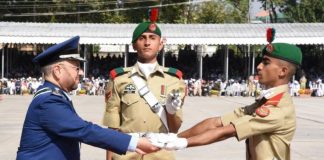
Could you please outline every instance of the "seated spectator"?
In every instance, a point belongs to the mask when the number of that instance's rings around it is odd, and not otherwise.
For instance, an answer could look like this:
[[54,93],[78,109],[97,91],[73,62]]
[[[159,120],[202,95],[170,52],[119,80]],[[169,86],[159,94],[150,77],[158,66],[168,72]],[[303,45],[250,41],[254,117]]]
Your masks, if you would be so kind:
[[290,84],[291,88],[290,91],[290,95],[293,96],[299,96],[300,85],[298,81],[296,80],[294,80],[293,83]]

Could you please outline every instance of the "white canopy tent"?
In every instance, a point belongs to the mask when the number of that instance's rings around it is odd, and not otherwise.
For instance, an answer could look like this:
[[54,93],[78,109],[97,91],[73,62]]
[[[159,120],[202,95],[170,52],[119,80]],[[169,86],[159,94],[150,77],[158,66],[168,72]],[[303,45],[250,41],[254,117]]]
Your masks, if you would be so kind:
[[[162,31],[162,37],[166,38],[166,44],[173,44],[177,45],[181,44],[198,45],[249,45],[266,44],[265,34],[266,28],[272,27],[276,29],[276,37],[275,42],[283,42],[295,44],[324,44],[324,23],[277,23],[273,24],[159,24]],[[130,44],[133,30],[136,26],[136,24],[85,24],[51,23],[27,23],[5,22],[0,22],[0,43],[13,43],[24,44],[28,43],[43,44],[48,44],[61,42],[70,37],[78,35],[81,37],[80,42],[82,44],[122,44],[120,45]]]
[[[165,39],[166,49],[175,50],[177,45],[193,45],[198,46],[197,52],[202,56],[214,49],[207,46],[228,45],[248,45],[248,49],[252,45],[266,45],[266,40],[265,33],[267,28],[272,27],[276,29],[276,38],[274,42],[284,42],[294,44],[317,45],[324,44],[324,23],[280,23],[276,24],[159,24],[162,31],[162,37]],[[61,42],[71,37],[78,35],[80,36],[80,44],[121,45],[120,50],[125,52],[124,58],[127,58],[127,53],[131,47],[127,47],[131,44],[131,39],[133,30],[137,24],[85,24],[51,23],[27,23],[5,22],[0,22],[0,49],[2,49],[2,77],[4,70],[4,50],[2,46],[6,44],[53,44]],[[228,72],[228,63],[226,63],[224,73]],[[200,69],[200,79],[202,74],[202,66]],[[228,62],[228,58],[225,57],[224,61]],[[199,62],[202,63],[201,56]]]

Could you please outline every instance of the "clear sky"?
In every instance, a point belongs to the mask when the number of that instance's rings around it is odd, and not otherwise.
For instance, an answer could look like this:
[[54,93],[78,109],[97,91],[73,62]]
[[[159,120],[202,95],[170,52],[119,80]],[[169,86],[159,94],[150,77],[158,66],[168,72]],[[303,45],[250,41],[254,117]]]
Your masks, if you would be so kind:
[[255,19],[255,15],[262,10],[264,10],[260,7],[262,7],[262,3],[256,0],[250,0],[250,16],[252,20]]

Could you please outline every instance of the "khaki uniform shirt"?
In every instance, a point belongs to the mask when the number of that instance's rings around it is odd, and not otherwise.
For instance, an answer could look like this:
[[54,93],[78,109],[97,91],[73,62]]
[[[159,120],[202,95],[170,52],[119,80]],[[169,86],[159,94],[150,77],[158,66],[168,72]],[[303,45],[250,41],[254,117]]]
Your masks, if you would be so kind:
[[[152,111],[146,100],[139,95],[138,90],[131,77],[132,74],[138,73],[144,80],[150,90],[158,100],[158,101],[165,105],[167,95],[173,90],[179,90],[183,100],[185,95],[185,84],[183,80],[175,75],[170,74],[167,72],[168,68],[165,68],[158,65],[150,76],[146,79],[144,75],[141,73],[137,64],[132,67],[124,68],[124,73],[119,75],[113,79],[110,80],[108,87],[108,96],[106,99],[106,107],[103,124],[111,128],[116,128],[125,133],[144,132],[166,133],[168,131],[157,114]],[[172,151],[161,150],[161,151],[144,156],[144,159],[161,160],[175,159]],[[128,159],[141,159],[140,155],[133,153],[127,153],[126,155],[122,156],[114,154],[113,159]],[[178,118],[182,119],[182,108],[175,113]]]
[[[294,105],[288,91],[288,85],[282,85],[271,89],[270,90],[270,96],[266,102],[261,104],[257,102],[251,105],[244,107],[235,109],[233,113],[230,113],[221,117],[223,125],[227,125],[231,123],[235,126],[238,140],[247,139],[247,159],[252,160],[272,160],[276,159],[281,160],[290,160],[290,146],[296,127],[296,119]],[[263,108],[263,110],[259,110]]]

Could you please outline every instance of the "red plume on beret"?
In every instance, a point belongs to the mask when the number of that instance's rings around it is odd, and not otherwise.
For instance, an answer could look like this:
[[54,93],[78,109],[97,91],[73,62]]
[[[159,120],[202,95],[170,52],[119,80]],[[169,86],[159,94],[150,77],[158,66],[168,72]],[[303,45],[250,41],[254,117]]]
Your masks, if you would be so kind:
[[268,43],[270,43],[274,40],[275,36],[275,29],[273,28],[269,28],[268,27],[267,32],[266,34]]
[[268,28],[266,32],[267,32],[266,34],[268,43],[266,47],[266,51],[269,53],[272,53],[274,49],[273,45],[271,44],[275,37],[275,29],[273,28]]
[[158,9],[156,8],[152,8],[150,9],[149,10],[149,18],[151,23],[153,23],[157,21],[158,17]]

